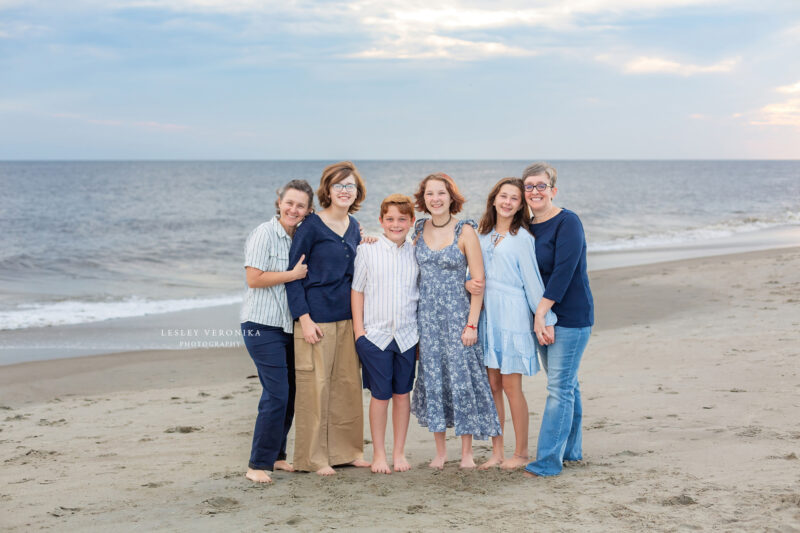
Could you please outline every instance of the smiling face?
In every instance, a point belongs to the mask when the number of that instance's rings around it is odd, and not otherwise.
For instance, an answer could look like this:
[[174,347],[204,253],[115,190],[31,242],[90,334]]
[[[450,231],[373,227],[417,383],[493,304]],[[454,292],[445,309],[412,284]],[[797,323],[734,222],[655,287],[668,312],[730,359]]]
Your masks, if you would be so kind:
[[444,182],[437,179],[429,179],[425,186],[424,199],[427,210],[432,216],[448,214],[450,210],[450,206],[452,199]]
[[285,229],[289,230],[295,228],[304,218],[310,212],[310,199],[307,193],[299,190],[290,188],[285,191],[282,199],[279,199],[278,206],[280,216],[279,220]]
[[400,211],[398,207],[394,205],[389,205],[383,216],[379,218],[380,224],[384,231],[384,235],[391,241],[398,245],[403,244],[410,229],[413,223],[413,217]]
[[[525,196],[525,200],[532,211],[541,213],[547,211],[553,205],[552,202],[557,193],[557,188],[551,187],[549,177],[544,173],[532,175],[525,178],[524,183],[526,187]],[[548,186],[543,192],[534,187],[540,184],[544,184]],[[532,191],[527,190],[529,186],[534,186]]]
[[500,189],[494,200],[493,204],[497,214],[497,219],[512,219],[517,212],[523,208],[523,199],[517,186],[510,184],[505,184]]
[[356,179],[351,173],[341,181],[331,184],[328,193],[331,200],[331,205],[341,208],[348,209],[355,201],[358,193]]

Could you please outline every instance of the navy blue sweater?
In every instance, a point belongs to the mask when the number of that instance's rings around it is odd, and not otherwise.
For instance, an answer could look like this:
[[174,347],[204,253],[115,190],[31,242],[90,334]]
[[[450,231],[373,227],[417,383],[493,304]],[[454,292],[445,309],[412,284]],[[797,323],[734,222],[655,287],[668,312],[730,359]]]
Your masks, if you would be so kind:
[[301,255],[305,254],[305,263],[308,267],[307,276],[303,279],[290,282],[285,285],[289,307],[294,320],[308,312],[314,322],[325,323],[351,319],[350,294],[356,249],[361,239],[359,225],[355,218],[349,217],[350,223],[343,237],[338,235],[326,225],[318,215],[312,213],[299,225],[293,238],[289,256],[289,270],[295,266]]
[[588,280],[586,255],[587,249],[583,228],[579,218],[575,213],[563,208],[556,216],[544,222],[530,225],[530,230],[535,238],[535,249],[538,266],[545,286],[544,297],[556,302],[552,308],[558,319],[557,326],[577,328],[591,326],[594,322],[593,300]]

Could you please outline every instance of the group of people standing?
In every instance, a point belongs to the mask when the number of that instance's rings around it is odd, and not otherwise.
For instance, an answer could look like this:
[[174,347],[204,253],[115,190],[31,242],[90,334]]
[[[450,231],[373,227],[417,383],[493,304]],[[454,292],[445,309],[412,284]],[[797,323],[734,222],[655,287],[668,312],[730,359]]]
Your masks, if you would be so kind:
[[[436,454],[428,466],[442,470],[447,459],[445,431],[450,426],[461,439],[461,468],[475,468],[471,440],[492,438],[492,455],[480,468],[524,469],[529,477],[560,474],[563,462],[582,459],[582,408],[577,372],[593,323],[593,304],[586,268],[586,242],[578,215],[555,205],[557,171],[545,162],[527,166],[521,178],[503,178],[492,188],[480,224],[455,218],[465,201],[453,179],[445,173],[433,173],[421,181],[413,199],[396,193],[381,202],[379,220],[383,233],[378,237],[366,237],[353,216],[366,196],[365,183],[353,163],[343,161],[324,168],[316,195],[322,210],[314,212],[314,192],[305,180],[292,180],[278,191],[277,216],[257,227],[247,239],[244,263],[248,288],[241,315],[243,340],[257,368],[262,387],[247,477],[255,482],[270,482],[273,469],[309,471],[333,476],[336,466],[370,467],[376,473],[402,472],[411,468],[403,452],[411,412],[434,436]],[[528,406],[522,390],[522,376],[538,372],[540,359],[547,376],[547,398],[534,461],[528,455]],[[362,385],[371,392],[369,416],[374,451],[371,463],[364,460]],[[506,396],[516,437],[513,456],[505,458],[503,436]],[[384,443],[390,400],[394,440],[390,467]],[[295,419],[293,464],[287,463],[287,434]],[[415,222],[415,211],[429,215]]]

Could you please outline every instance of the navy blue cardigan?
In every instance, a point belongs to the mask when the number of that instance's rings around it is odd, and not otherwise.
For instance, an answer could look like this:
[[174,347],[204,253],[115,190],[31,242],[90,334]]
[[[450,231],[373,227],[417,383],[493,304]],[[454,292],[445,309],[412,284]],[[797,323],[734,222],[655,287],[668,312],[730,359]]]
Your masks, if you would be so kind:
[[328,227],[317,214],[312,213],[299,225],[294,235],[289,255],[289,269],[293,268],[303,253],[308,267],[307,276],[303,279],[290,282],[285,285],[289,307],[294,320],[308,312],[314,322],[325,323],[351,319],[350,294],[356,249],[361,239],[359,225],[355,218],[349,217],[350,223],[344,236],[340,236]]
[[530,225],[530,230],[535,238],[535,249],[538,266],[545,286],[544,297],[556,302],[552,308],[558,319],[557,326],[575,328],[592,326],[594,322],[594,312],[593,299],[589,284],[586,255],[587,249],[583,228],[579,218],[575,213],[563,208],[556,216],[544,222]]

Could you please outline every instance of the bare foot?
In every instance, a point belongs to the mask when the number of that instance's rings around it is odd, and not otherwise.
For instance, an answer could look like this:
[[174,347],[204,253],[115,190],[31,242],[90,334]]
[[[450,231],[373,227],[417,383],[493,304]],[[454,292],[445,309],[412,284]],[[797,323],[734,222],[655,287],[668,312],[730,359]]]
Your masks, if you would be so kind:
[[248,479],[254,482],[259,483],[272,483],[272,479],[266,471],[262,470],[257,470],[249,468],[245,476]]
[[406,459],[404,455],[393,457],[393,466],[395,472],[405,472],[411,469],[411,466]]
[[371,466],[371,470],[373,473],[390,474],[392,472],[387,463],[386,458],[374,458]]
[[371,463],[363,459],[357,459],[348,464],[351,466],[362,468],[371,466]]
[[530,459],[526,456],[520,456],[515,454],[510,458],[503,461],[500,467],[505,470],[512,470],[520,468],[526,466]]
[[445,462],[446,462],[446,456],[437,456],[427,465],[431,468],[439,470],[443,470]]
[[329,466],[325,466],[316,471],[316,474],[322,476],[331,476],[336,474],[336,472],[333,468]]
[[525,477],[530,478],[535,478],[540,477],[535,474],[528,472],[529,471],[524,471],[523,473]]
[[465,470],[473,469],[476,467],[472,454],[467,456],[462,456],[462,458],[459,467]]
[[294,472],[295,470],[291,464],[284,460],[279,460],[274,463],[274,469],[277,470],[281,470],[289,472]]
[[478,468],[480,470],[487,470],[490,468],[495,467],[499,465],[504,462],[504,457],[499,457],[492,455],[489,460],[481,464]]

